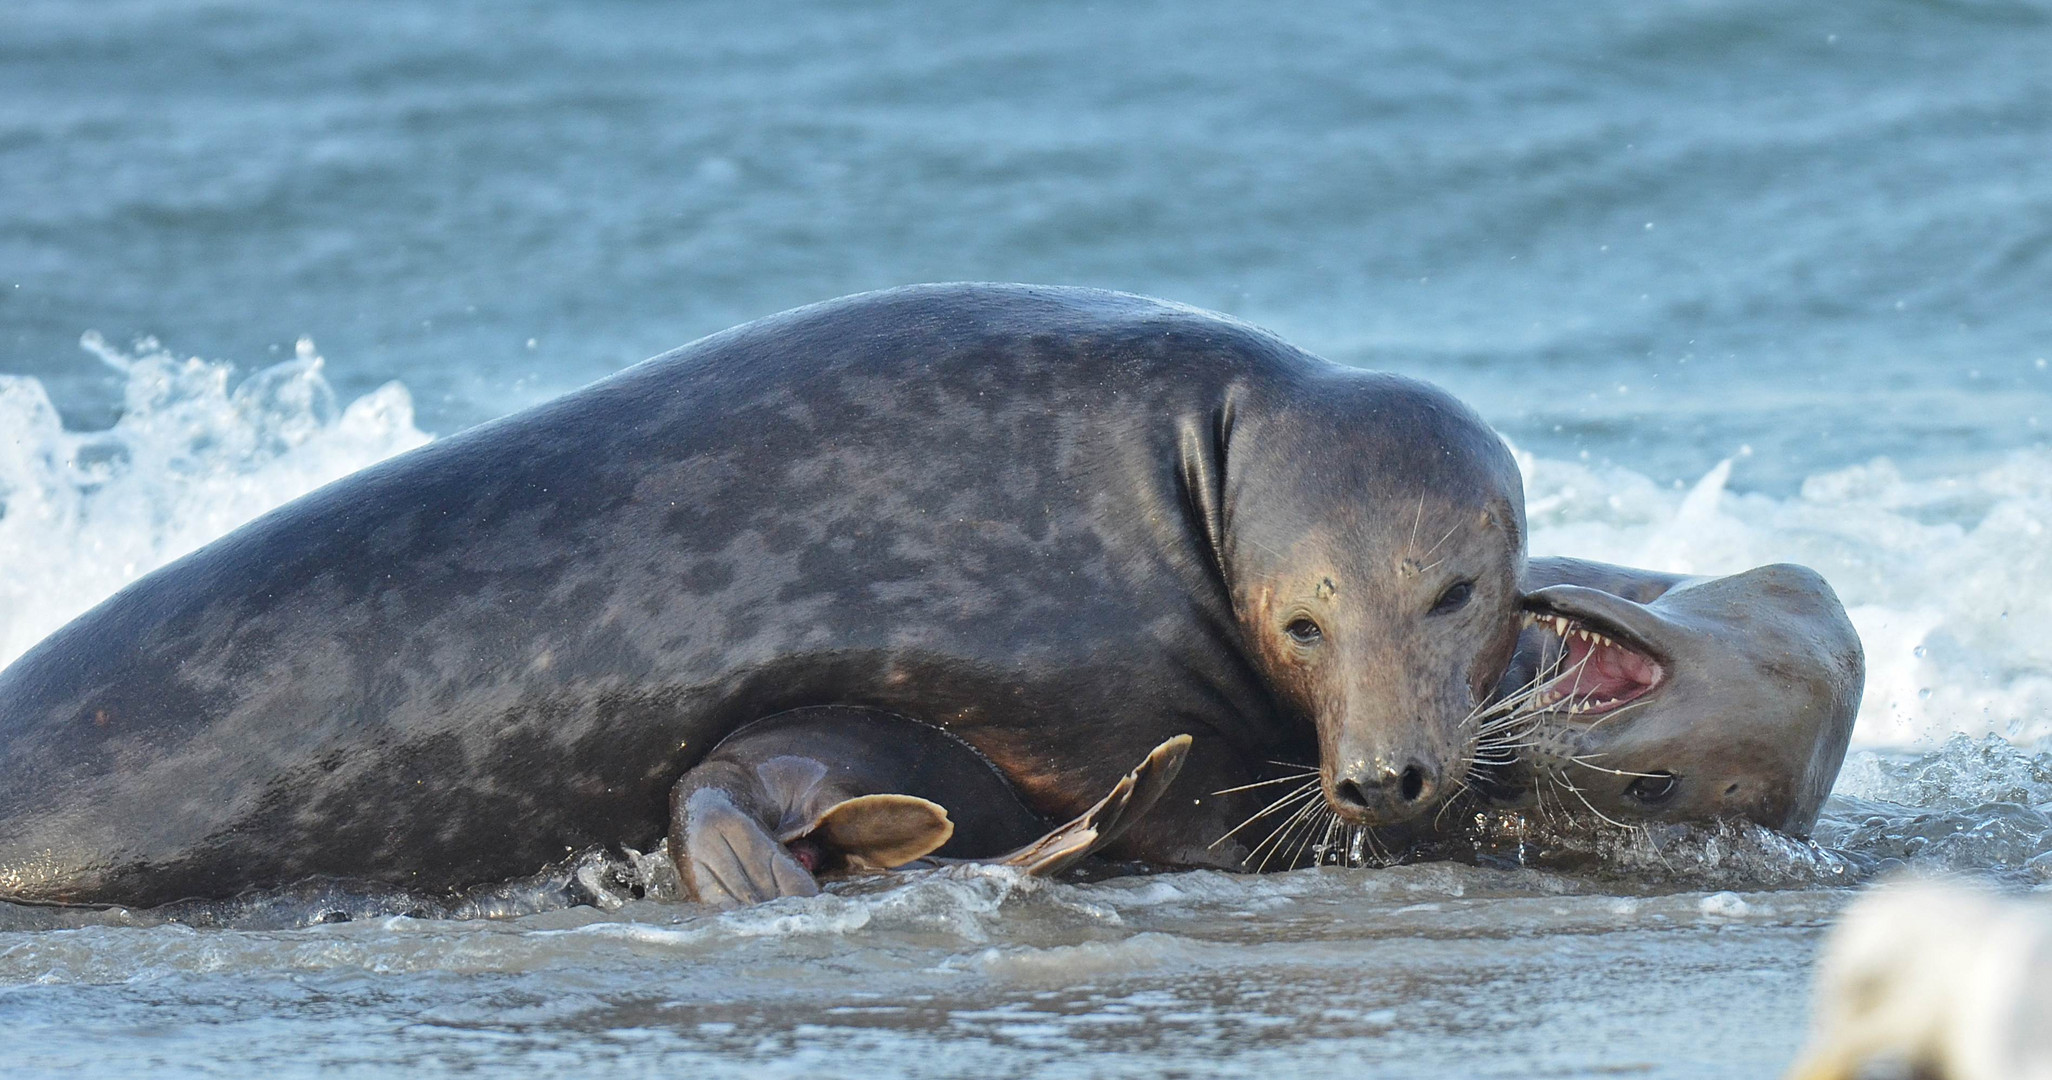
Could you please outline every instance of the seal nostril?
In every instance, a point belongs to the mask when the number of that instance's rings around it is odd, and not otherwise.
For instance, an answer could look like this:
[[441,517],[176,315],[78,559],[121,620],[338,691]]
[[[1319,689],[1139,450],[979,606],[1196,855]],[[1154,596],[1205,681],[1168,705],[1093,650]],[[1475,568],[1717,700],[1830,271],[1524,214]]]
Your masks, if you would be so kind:
[[1358,783],[1352,780],[1344,780],[1335,785],[1335,794],[1339,800],[1353,807],[1364,809],[1368,808],[1368,800]]
[[1399,788],[1402,798],[1408,802],[1416,802],[1424,793],[1426,784],[1424,772],[1420,767],[1413,765],[1406,768],[1401,775]]

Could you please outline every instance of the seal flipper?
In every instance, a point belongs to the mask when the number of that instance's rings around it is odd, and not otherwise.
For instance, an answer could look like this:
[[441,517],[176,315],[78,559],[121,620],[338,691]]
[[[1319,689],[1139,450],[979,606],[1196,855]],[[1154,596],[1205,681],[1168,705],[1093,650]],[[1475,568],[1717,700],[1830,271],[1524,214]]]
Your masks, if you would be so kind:
[[783,896],[811,896],[820,890],[813,876],[784,845],[776,841],[753,816],[741,810],[728,790],[703,786],[674,801],[672,834],[673,856],[686,890],[702,902],[730,906],[757,903]]
[[983,857],[1012,849],[1046,830],[1046,822],[1026,807],[1003,772],[967,744],[938,728],[879,711],[839,706],[802,709],[759,720],[732,733],[672,789],[670,850],[686,894],[705,902],[732,905],[818,892],[818,876],[833,872],[890,869],[930,854]]
[[922,798],[901,794],[870,794],[846,800],[828,808],[812,828],[786,843],[814,840],[846,859],[863,864],[860,868],[893,869],[940,849],[952,837],[955,827],[944,807]]
[[677,834],[683,836],[679,869],[689,891],[703,902],[742,906],[786,896],[812,896],[820,891],[814,871],[843,867],[859,870],[894,868],[926,855],[942,846],[955,830],[944,809],[927,800],[896,794],[864,795],[834,803],[809,824],[773,837],[756,818],[740,809],[728,789],[701,785],[680,801]]
[[1160,744],[1099,801],[1077,817],[1019,849],[984,862],[1021,868],[1033,876],[1052,876],[1113,841],[1155,805],[1179,773],[1192,742],[1190,735],[1178,735]]

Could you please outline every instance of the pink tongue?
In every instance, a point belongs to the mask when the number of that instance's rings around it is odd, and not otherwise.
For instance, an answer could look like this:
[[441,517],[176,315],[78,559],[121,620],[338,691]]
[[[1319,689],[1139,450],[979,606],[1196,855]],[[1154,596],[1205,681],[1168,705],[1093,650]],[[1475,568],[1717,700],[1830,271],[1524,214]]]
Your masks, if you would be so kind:
[[1626,648],[1602,645],[1571,635],[1568,640],[1567,670],[1574,671],[1579,664],[1580,670],[1565,680],[1573,697],[1593,701],[1614,700],[1636,696],[1658,679],[1658,666],[1651,659]]

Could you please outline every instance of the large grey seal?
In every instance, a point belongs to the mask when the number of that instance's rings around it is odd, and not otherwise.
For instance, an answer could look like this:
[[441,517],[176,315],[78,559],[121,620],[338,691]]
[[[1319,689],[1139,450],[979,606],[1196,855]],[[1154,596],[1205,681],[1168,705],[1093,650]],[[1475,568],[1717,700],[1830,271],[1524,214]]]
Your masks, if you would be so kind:
[[1076,816],[1153,749],[1186,732],[1196,738],[1172,791],[1110,853],[1237,867],[1245,846],[1204,846],[1259,806],[1258,793],[1206,794],[1268,778],[1264,759],[1316,760],[1325,797],[1346,821],[1405,821],[1434,805],[1470,756],[1474,715],[1513,652],[1524,534],[1520,476],[1504,444],[1474,413],[1434,387],[1324,362],[1238,321],[1171,304],[1094,290],[963,285],[904,288],[800,309],[720,333],[549,403],[382,463],[294,502],[126,588],[0,672],[0,898],[146,905],[328,875],[436,890],[516,876],[595,843],[647,847],[665,832],[670,788],[721,739],[750,721],[813,705],[872,708],[942,728],[1003,770],[1027,806],[1052,823]]

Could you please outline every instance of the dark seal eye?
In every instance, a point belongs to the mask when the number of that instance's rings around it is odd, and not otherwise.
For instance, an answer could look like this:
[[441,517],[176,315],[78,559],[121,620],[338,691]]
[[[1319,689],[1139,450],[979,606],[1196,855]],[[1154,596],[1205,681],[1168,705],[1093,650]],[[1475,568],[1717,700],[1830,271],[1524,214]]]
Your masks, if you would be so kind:
[[1439,597],[1428,611],[1428,615],[1440,615],[1455,611],[1466,605],[1472,596],[1473,583],[1469,581],[1462,581],[1449,586]]
[[1678,789],[1677,778],[1671,773],[1659,772],[1637,777],[1626,787],[1625,794],[1636,801],[1649,805],[1656,805],[1670,800]]
[[1317,644],[1322,638],[1322,631],[1318,625],[1308,617],[1298,617],[1285,626],[1285,633],[1298,645],[1307,646]]

